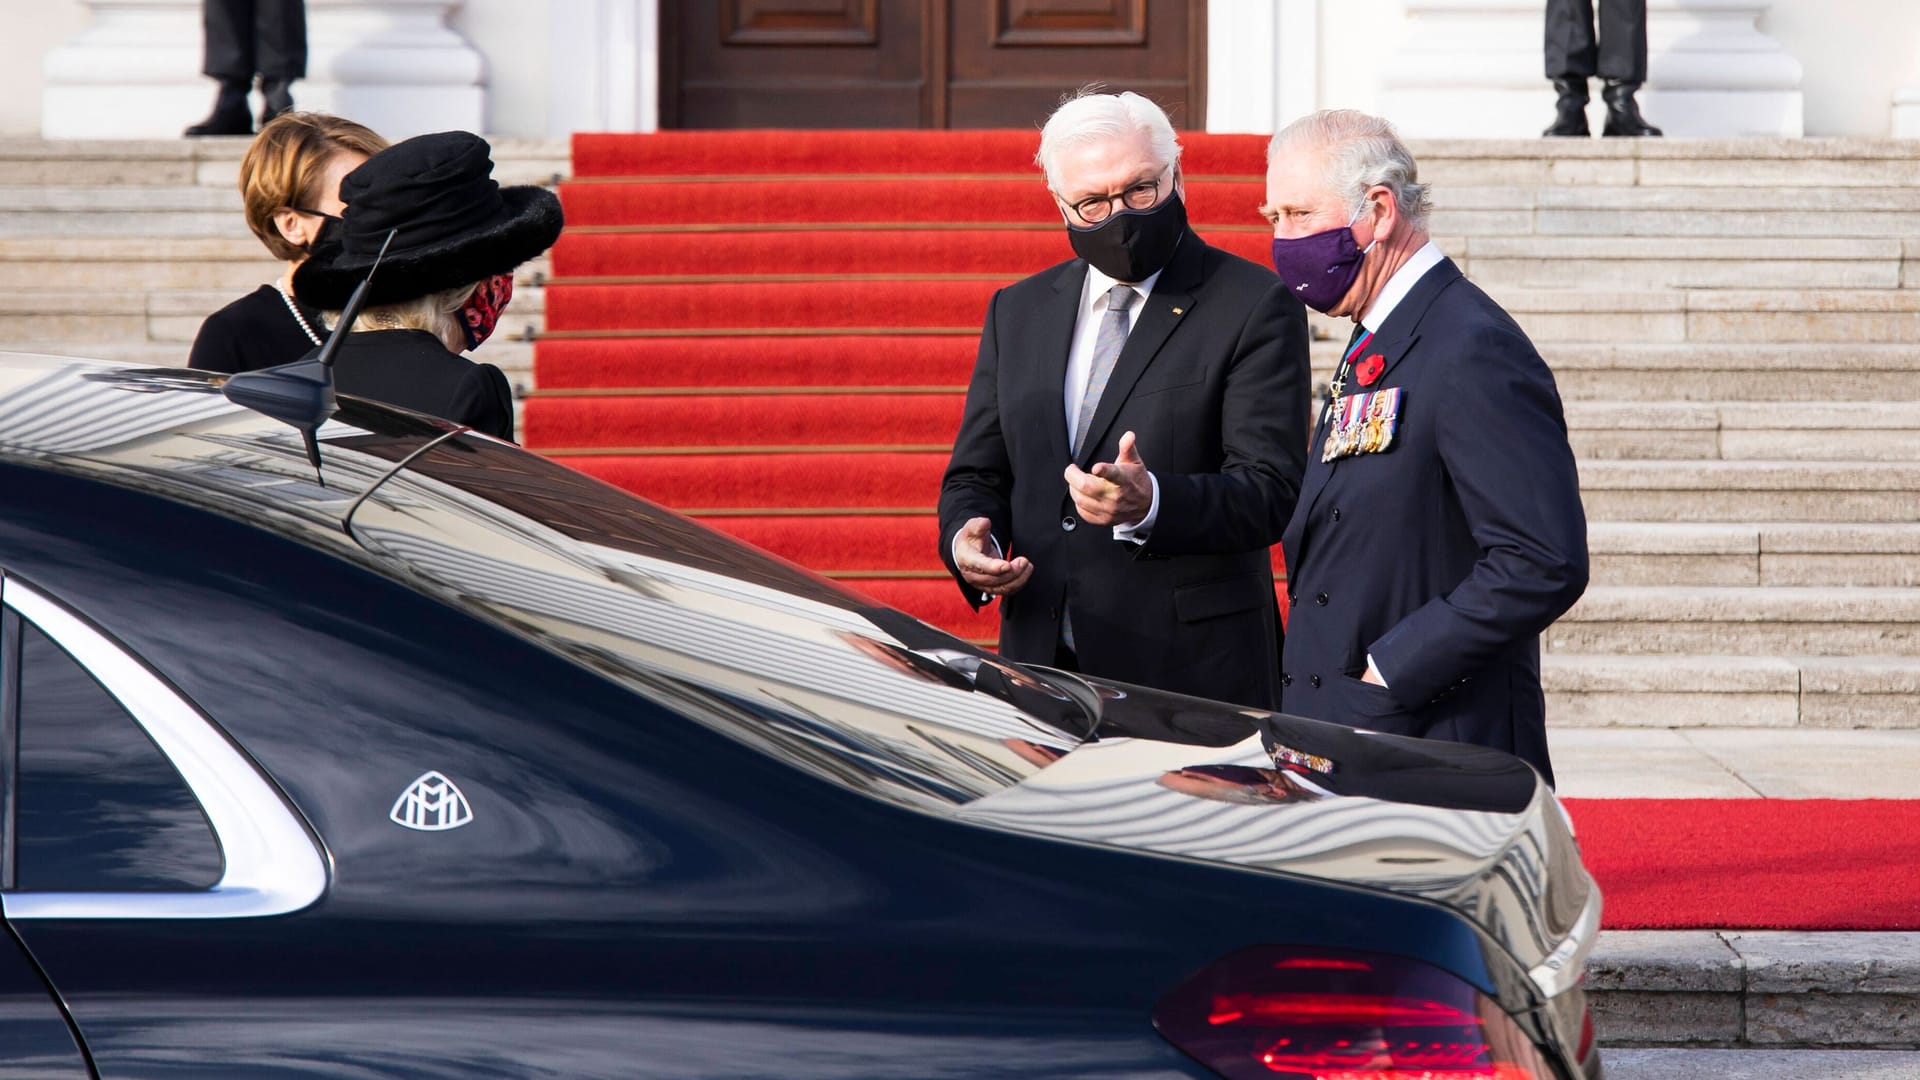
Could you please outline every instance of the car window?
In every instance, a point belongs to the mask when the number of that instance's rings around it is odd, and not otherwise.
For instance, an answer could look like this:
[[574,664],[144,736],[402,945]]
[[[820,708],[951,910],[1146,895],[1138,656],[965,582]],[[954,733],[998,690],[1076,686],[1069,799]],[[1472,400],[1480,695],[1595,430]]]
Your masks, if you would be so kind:
[[141,727],[91,675],[35,625],[21,621],[16,775],[15,885],[18,890],[72,892],[172,891],[206,889],[218,882],[224,865],[219,845],[191,789]]

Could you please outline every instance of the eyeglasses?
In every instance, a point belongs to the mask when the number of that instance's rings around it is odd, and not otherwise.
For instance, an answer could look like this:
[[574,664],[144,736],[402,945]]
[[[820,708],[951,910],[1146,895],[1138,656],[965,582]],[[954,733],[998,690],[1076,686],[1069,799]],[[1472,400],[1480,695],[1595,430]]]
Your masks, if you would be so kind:
[[1147,210],[1158,204],[1160,181],[1156,179],[1131,185],[1116,195],[1091,196],[1069,205],[1074,216],[1087,225],[1098,225],[1112,215],[1116,200],[1127,210]]
[[340,216],[332,214],[316,209],[300,206],[289,206],[288,208],[300,214],[322,218],[327,221],[338,222],[343,221]]

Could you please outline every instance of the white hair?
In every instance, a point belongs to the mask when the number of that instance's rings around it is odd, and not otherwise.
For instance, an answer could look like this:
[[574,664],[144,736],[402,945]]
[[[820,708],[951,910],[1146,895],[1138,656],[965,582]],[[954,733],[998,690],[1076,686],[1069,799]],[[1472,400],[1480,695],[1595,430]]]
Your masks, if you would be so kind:
[[1387,120],[1354,110],[1325,110],[1291,122],[1274,136],[1268,147],[1268,164],[1287,150],[1321,150],[1326,156],[1328,186],[1340,194],[1349,210],[1358,213],[1369,189],[1381,185],[1393,192],[1400,214],[1416,228],[1424,230],[1432,207],[1429,185],[1419,182],[1415,159]]
[[[451,352],[460,353],[466,348],[464,323],[459,313],[480,283],[476,282],[429,294],[407,301],[365,308],[351,330],[415,329],[434,334]],[[336,324],[342,312],[326,312],[327,322]]]
[[1151,100],[1133,92],[1105,93],[1102,84],[1090,84],[1067,96],[1049,117],[1042,130],[1036,163],[1044,170],[1049,187],[1058,190],[1055,164],[1061,152],[1074,147],[1107,140],[1129,138],[1143,132],[1147,135],[1154,161],[1164,168],[1178,163],[1181,147],[1165,111]]

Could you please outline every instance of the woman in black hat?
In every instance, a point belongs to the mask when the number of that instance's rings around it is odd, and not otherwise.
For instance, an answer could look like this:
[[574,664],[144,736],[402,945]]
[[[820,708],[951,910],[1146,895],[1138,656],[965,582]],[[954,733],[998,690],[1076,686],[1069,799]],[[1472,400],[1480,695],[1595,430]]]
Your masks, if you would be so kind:
[[334,373],[337,390],[438,416],[504,439],[513,436],[512,394],[502,371],[459,355],[485,341],[512,294],[512,271],[556,242],[564,220],[555,194],[534,186],[501,187],[493,178],[487,141],[468,132],[446,132],[408,139],[374,155],[340,181],[345,207],[340,223],[323,230],[310,258],[293,274],[293,288],[298,299],[336,315],[369,271],[390,231],[398,230],[372,279],[367,304],[336,355]]

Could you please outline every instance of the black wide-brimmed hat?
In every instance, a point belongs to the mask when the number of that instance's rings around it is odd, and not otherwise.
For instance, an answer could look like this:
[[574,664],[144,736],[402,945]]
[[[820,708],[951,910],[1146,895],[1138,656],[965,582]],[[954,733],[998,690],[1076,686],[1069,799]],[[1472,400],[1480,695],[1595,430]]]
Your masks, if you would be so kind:
[[371,306],[399,303],[508,272],[554,245],[562,230],[563,214],[557,196],[534,185],[501,187],[493,178],[489,143],[473,133],[457,131],[415,136],[376,154],[342,178],[340,196],[346,207],[340,222],[328,222],[292,279],[295,297],[322,310],[340,310],[369,271],[390,230],[398,230],[374,278],[367,302]]

